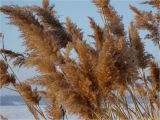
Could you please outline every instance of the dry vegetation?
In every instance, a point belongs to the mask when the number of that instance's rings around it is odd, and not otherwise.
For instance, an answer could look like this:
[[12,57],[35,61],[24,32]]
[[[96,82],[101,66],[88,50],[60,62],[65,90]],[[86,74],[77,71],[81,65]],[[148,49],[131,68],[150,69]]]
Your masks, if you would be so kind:
[[[9,16],[10,23],[17,26],[21,32],[26,48],[25,54],[16,53],[3,47],[0,51],[3,58],[0,62],[0,88],[10,84],[23,98],[30,111],[36,120],[40,117],[44,119],[66,119],[65,115],[70,114],[75,114],[81,118],[87,120],[91,119],[108,120],[129,119],[127,120],[137,119],[156,120],[160,115],[160,111],[159,107],[160,103],[160,66],[152,56],[145,51],[144,45],[139,34],[139,29],[148,30],[147,39],[151,40],[155,43],[155,47],[160,47],[160,0],[150,0],[143,3],[151,5],[157,9],[153,12],[141,11],[133,6],[129,7],[137,14],[131,23],[127,33],[125,32],[123,23],[121,18],[110,4],[109,0],[93,0],[101,15],[104,22],[104,26],[100,26],[95,22],[93,18],[89,17],[90,25],[93,30],[93,35],[90,35],[94,41],[94,46],[85,42],[84,43],[83,34],[76,24],[71,21],[69,17],[66,20],[65,25],[59,21],[53,6],[49,6],[49,0],[43,0],[43,7],[36,6],[22,7],[14,5],[10,6],[4,6],[0,7],[1,12]],[[35,67],[40,74],[21,83],[17,77],[8,63],[9,58],[13,60],[13,66],[26,67],[26,68]],[[44,97],[50,101],[44,114],[39,106],[39,102]],[[79,57],[74,60],[71,56],[71,54],[75,54]],[[32,86],[37,86],[36,90],[32,90]],[[7,69],[11,69],[11,73],[9,73]],[[151,71],[149,73],[145,72],[147,70]],[[41,90],[39,86],[44,87]]]

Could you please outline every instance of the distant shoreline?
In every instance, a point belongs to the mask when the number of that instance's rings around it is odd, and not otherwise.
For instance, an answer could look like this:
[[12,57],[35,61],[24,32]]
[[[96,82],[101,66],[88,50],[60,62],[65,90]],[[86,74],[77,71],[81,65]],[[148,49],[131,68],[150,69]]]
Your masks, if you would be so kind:
[[[7,95],[3,96],[0,96],[0,106],[14,106],[25,105],[25,104],[21,96],[15,95]],[[46,99],[42,99],[40,102],[40,105],[47,105],[48,101]]]

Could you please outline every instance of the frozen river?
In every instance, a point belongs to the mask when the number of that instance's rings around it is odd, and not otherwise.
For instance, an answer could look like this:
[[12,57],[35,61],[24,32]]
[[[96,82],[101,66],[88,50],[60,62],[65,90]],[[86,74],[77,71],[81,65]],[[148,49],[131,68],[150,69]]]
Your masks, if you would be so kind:
[[34,120],[34,118],[33,118],[31,113],[30,113],[25,105],[19,105],[21,106],[17,105],[19,106],[0,106],[0,114],[7,118],[9,119],[7,120]]
[[[0,106],[0,114],[7,118],[9,119],[7,120],[34,120],[34,118],[33,118],[31,113],[29,112],[27,107],[24,105],[18,105],[16,106]],[[78,120],[76,116],[70,116],[69,115],[68,120]],[[46,106],[41,106],[41,107],[44,111],[44,107]]]

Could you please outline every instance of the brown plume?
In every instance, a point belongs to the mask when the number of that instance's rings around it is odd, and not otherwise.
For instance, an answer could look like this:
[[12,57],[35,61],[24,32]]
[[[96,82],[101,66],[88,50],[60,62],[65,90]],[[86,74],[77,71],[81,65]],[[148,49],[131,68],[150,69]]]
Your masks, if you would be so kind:
[[44,9],[45,7],[45,9],[49,7],[49,0],[43,0],[42,5]]

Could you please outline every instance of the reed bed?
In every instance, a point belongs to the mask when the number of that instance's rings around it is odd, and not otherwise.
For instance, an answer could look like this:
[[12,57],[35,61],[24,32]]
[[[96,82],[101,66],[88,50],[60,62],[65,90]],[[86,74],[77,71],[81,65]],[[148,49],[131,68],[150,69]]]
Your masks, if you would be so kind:
[[[0,61],[0,88],[11,85],[13,89],[21,95],[27,106],[29,111],[31,112],[36,120],[43,119],[47,120],[50,119],[67,119],[67,114],[75,114],[81,119],[88,120],[92,119],[99,120],[158,120],[160,117],[160,111],[159,107],[160,103],[160,66],[154,57],[145,50],[144,44],[138,30],[148,30],[146,38],[153,41],[156,47],[160,46],[160,32],[159,27],[160,19],[159,15],[160,7],[159,8],[160,0],[151,0],[141,3],[144,4],[150,5],[156,8],[155,12],[141,11],[131,5],[130,6],[131,10],[136,14],[129,27],[127,33],[124,29],[124,25],[122,21],[122,17],[115,11],[114,7],[110,5],[110,0],[93,0],[93,2],[97,8],[102,18],[104,25],[100,27],[92,17],[88,17],[93,34],[89,35],[95,44],[85,42],[81,29],[67,16],[65,24],[59,21],[54,6],[50,6],[49,0],[43,0],[42,6],[31,6],[21,7],[16,5],[4,6],[0,7],[0,11],[8,16],[10,23],[18,27],[21,33],[26,49],[25,53],[18,53],[4,48],[4,38],[2,32],[0,35],[2,39],[3,46],[0,50],[2,57]],[[9,63],[10,59],[15,67],[35,68],[39,74],[34,77],[21,82],[13,70]],[[48,99],[49,101],[47,105],[45,114],[40,108],[39,103],[42,98]],[[78,56],[75,60],[71,56],[73,54]],[[32,88],[36,86],[37,90]],[[148,70],[151,72],[146,72]]]

